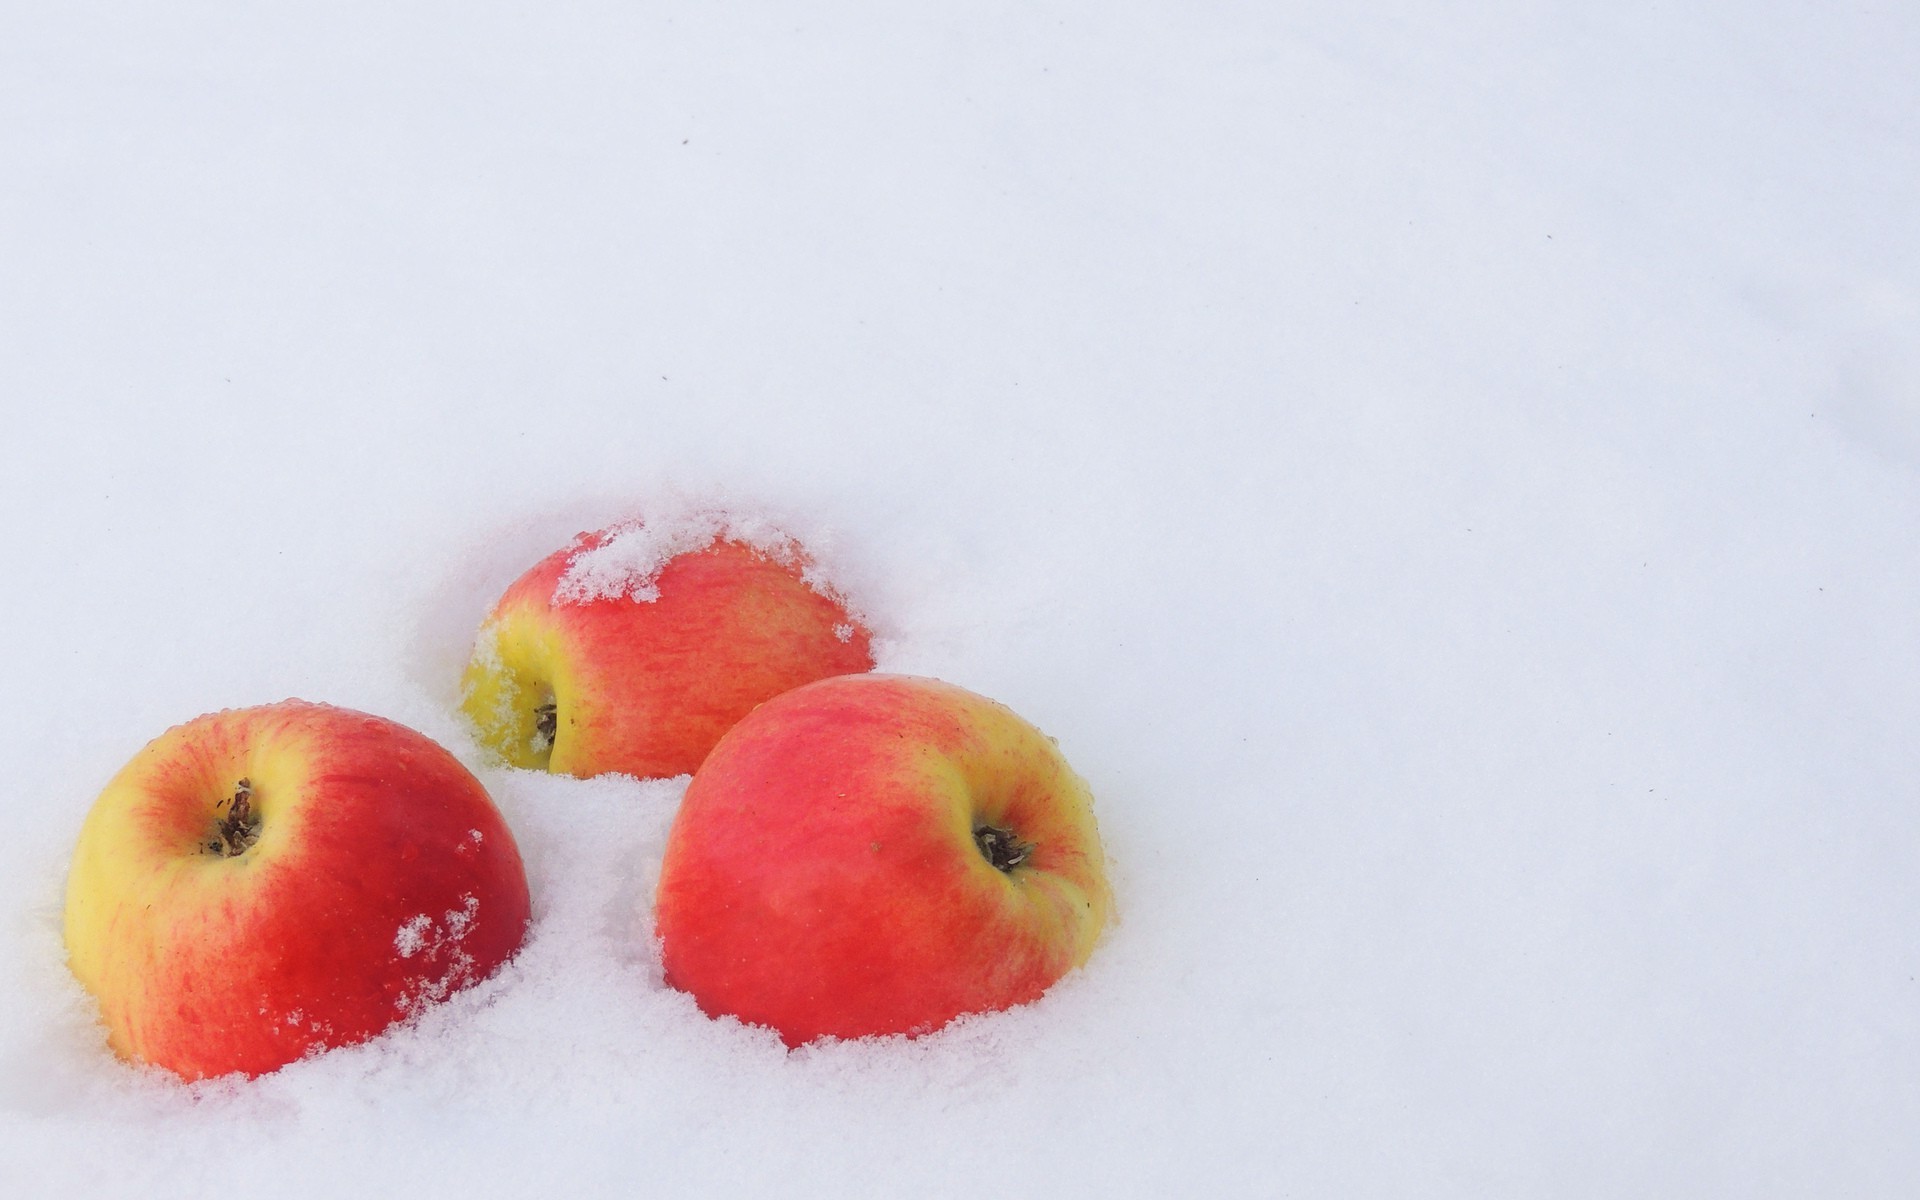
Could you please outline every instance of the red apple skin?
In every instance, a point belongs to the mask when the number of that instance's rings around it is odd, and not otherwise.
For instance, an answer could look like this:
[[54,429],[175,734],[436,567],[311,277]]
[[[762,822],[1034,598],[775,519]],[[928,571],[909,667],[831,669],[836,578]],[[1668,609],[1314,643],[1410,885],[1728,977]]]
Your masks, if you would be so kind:
[[[484,743],[512,764],[586,777],[617,771],[646,779],[691,774],[723,734],[756,705],[791,688],[829,676],[868,671],[873,668],[870,633],[838,600],[817,590],[802,577],[805,562],[781,562],[746,544],[725,539],[668,560],[653,582],[657,598],[556,599],[561,580],[578,556],[600,546],[615,530],[586,534],[534,566],[509,588],[488,618],[465,679],[463,707]],[[536,708],[551,702],[556,726],[550,746],[535,735]]]
[[[821,1038],[926,1033],[963,1014],[1002,1009],[1033,1000],[1088,957],[1111,908],[1104,858],[1086,788],[1049,739],[1002,705],[949,684],[911,677],[862,674],[813,683],[765,703],[726,735],[693,778],[669,835],[657,896],[657,929],[667,983],[692,995],[703,1011],[773,1028],[790,1047]],[[981,825],[1007,830],[1031,848],[1031,856],[1008,872],[987,861],[974,837]]]
[[[257,708],[223,711],[177,726],[144,748],[103,791],[84,824],[69,874],[65,927],[70,966],[97,1000],[111,1046],[125,1058],[166,1068],[187,1080],[230,1074],[260,1075],[323,1049],[359,1042],[499,968],[520,946],[530,917],[527,881],[513,837],[479,782],[435,742],[392,721],[344,709],[292,700]],[[258,840],[237,856],[218,852],[219,822],[243,778],[259,819]]]

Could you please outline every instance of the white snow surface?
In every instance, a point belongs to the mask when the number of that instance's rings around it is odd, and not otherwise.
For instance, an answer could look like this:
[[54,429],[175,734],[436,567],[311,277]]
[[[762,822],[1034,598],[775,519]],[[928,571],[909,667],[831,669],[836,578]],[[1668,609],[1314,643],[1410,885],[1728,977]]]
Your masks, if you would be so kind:
[[[11,690],[0,732],[0,1191],[36,1196],[586,1196],[1911,1197],[1920,1186],[1920,136],[1920,9],[1910,4],[1164,3],[362,3],[286,6],[70,2],[0,15],[0,598]],[[681,782],[558,779],[488,766],[453,711],[461,665],[491,601],[541,555],[671,495],[725,495],[826,529],[894,668],[938,676],[999,698],[1052,734],[1095,791],[1122,913],[1088,966],[1034,1005],[925,1037],[783,1050],[771,1033],[705,1017],[659,978],[647,906]],[[114,1060],[59,943],[64,869],[92,796],[148,738],[201,712],[296,696],[376,711],[428,732],[474,768],[506,814],[530,870],[535,924],[509,967],[388,1035],[257,1079],[186,1087]]]

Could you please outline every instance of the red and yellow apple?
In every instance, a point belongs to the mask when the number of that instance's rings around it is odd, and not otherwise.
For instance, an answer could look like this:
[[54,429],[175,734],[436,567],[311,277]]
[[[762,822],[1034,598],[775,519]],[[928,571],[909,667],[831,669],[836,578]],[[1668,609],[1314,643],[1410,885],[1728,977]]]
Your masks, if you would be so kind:
[[482,627],[464,679],[462,705],[481,742],[512,765],[587,777],[614,771],[654,779],[691,773],[726,731],[756,705],[786,690],[824,677],[872,670],[870,634],[835,595],[814,585],[806,555],[788,539],[756,545],[714,526],[693,545],[676,549],[672,535],[634,522],[580,536],[530,569],[508,588]]
[[657,895],[657,931],[667,983],[691,994],[703,1011],[773,1028],[790,1047],[820,1038],[925,1033],[961,1015],[1028,1003],[1088,959],[1112,904],[1090,794],[1050,739],[1000,703],[932,679],[870,674],[818,681],[767,701],[726,734],[693,777],[669,834]]
[[392,720],[291,699],[277,704],[210,714],[175,727],[146,746],[103,790],[84,823],[71,865],[66,896],[65,939],[71,969],[99,1004],[111,1047],[128,1059],[162,1066],[189,1080],[236,1072],[257,1076],[325,1048],[364,1041],[429,1004],[492,973],[520,947],[529,919],[529,891],[514,839],[480,783],[438,744]]

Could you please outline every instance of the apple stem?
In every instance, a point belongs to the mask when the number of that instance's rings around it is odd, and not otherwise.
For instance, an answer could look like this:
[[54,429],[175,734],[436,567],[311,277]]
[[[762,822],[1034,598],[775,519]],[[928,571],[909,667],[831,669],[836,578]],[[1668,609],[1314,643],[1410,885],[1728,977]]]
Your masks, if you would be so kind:
[[981,825],[974,830],[974,837],[981,854],[991,865],[1002,872],[1009,873],[1030,857],[1035,847],[1017,840],[1012,831],[988,825]]
[[209,851],[228,857],[235,857],[243,853],[257,841],[259,836],[260,822],[252,807],[252,786],[249,778],[243,777],[237,783],[233,794],[229,799],[221,801],[215,808],[226,807],[227,811],[217,824],[215,840],[208,844]]
[[551,700],[535,708],[537,736],[545,747],[551,748],[557,736],[557,703]]

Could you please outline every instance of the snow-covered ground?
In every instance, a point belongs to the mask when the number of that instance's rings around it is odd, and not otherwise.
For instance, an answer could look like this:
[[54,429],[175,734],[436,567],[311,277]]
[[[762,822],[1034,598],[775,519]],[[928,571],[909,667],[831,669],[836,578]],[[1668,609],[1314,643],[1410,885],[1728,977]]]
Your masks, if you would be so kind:
[[[75,0],[0,14],[0,613],[9,706],[0,726],[0,1190],[9,1196],[388,1195],[1606,1197],[1915,1196],[1920,1179],[1920,7],[1769,2],[1684,5],[605,3],[114,4]],[[646,902],[681,783],[555,779],[486,766],[451,706],[479,617],[513,575],[576,532],[682,496],[717,497],[821,531],[885,636],[885,663],[993,694],[1052,733],[1095,789],[1123,915],[1088,967],[1037,1004],[925,1038],[783,1051],[767,1032],[707,1020],[658,978]],[[411,1027],[252,1082],[184,1087],[114,1061],[61,953],[65,861],[92,795],[149,737],[200,712],[292,695],[385,713],[435,736],[476,768],[517,831],[535,890],[536,927],[514,966]]]

